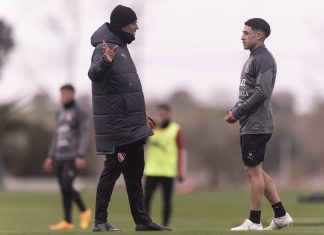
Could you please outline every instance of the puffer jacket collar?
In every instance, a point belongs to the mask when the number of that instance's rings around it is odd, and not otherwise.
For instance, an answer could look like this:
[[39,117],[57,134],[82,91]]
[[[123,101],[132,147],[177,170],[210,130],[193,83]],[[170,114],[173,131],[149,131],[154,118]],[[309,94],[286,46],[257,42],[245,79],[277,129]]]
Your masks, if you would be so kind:
[[96,47],[99,44],[104,40],[108,43],[112,43],[121,46],[123,46],[127,44],[124,42],[118,37],[109,30],[109,24],[106,22],[96,30],[93,34],[91,38],[91,42],[92,46]]

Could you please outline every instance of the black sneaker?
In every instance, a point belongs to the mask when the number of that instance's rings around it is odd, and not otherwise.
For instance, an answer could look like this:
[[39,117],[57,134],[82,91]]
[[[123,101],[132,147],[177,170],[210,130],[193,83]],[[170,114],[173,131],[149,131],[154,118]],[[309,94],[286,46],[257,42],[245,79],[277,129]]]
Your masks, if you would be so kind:
[[170,228],[161,226],[153,222],[147,225],[136,225],[136,226],[135,230],[138,231],[172,231],[172,229]]
[[92,232],[113,232],[122,231],[119,229],[115,228],[110,225],[111,224],[105,223],[99,224],[95,223],[92,229]]

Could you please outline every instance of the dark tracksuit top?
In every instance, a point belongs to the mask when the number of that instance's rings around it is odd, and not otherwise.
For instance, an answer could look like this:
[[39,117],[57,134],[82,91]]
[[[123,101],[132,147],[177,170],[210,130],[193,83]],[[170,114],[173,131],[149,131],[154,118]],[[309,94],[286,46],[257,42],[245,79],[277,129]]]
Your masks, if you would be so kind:
[[248,134],[269,134],[273,132],[274,126],[274,122],[271,105],[271,98],[276,79],[277,68],[275,60],[272,55],[265,46],[261,46],[261,47],[254,49],[251,53],[249,58],[244,65],[241,75],[239,91],[239,100],[233,108],[232,111],[235,118],[240,120],[241,130],[240,129],[241,135]]
[[50,149],[48,154],[55,160],[72,160],[78,156],[85,156],[89,140],[88,120],[88,116],[86,113],[77,103],[73,102],[68,107],[64,107],[57,113],[56,122],[56,127],[53,136]]

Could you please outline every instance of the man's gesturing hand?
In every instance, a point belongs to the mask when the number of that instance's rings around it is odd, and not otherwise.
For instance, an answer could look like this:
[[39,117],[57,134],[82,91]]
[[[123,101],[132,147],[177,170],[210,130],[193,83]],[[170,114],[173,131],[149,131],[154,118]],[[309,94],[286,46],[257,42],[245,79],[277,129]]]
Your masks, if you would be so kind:
[[233,111],[228,111],[227,116],[226,114],[225,120],[229,123],[233,124],[237,121],[232,112]]
[[118,46],[119,45],[115,45],[112,49],[110,49],[105,41],[103,41],[103,50],[104,58],[108,63],[112,63],[112,62],[115,57]]

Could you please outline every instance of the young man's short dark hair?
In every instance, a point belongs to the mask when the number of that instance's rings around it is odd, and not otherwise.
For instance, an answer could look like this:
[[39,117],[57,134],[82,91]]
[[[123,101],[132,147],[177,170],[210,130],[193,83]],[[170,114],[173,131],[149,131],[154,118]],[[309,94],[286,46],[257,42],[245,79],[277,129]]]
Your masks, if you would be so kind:
[[63,85],[60,89],[61,91],[64,90],[68,90],[74,92],[75,92],[75,89],[73,85],[69,84],[67,84]]
[[165,104],[160,104],[156,106],[158,107],[156,108],[160,109],[170,112],[171,111],[171,107],[169,105]]
[[264,32],[265,36],[268,37],[270,35],[271,31],[270,25],[263,19],[261,18],[252,18],[245,22],[245,26],[246,25],[250,27],[254,30],[259,30],[263,32]]

